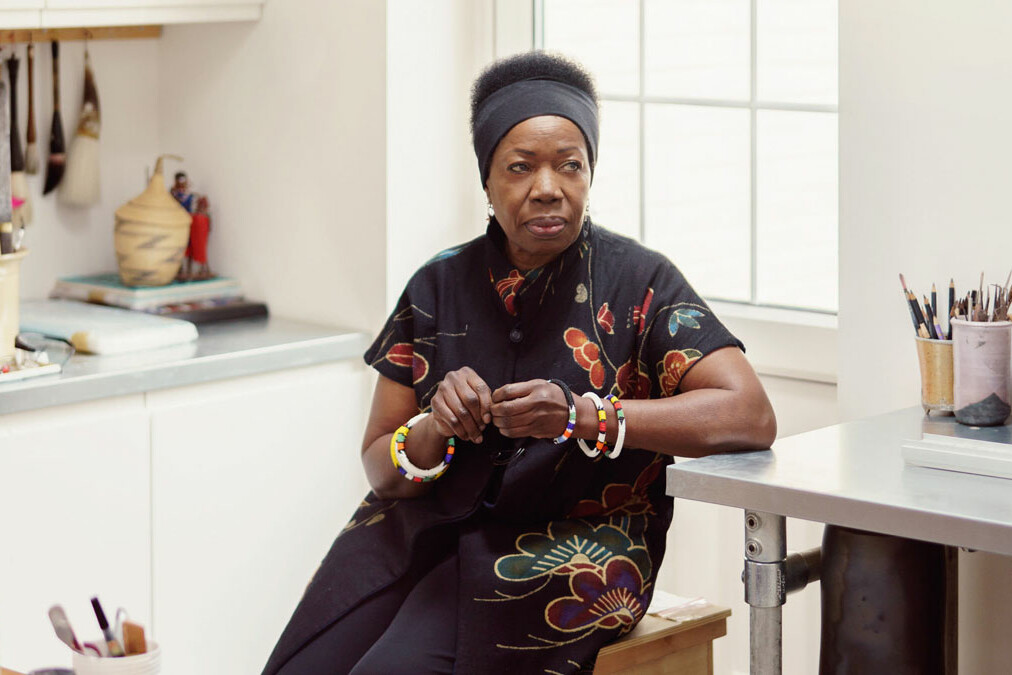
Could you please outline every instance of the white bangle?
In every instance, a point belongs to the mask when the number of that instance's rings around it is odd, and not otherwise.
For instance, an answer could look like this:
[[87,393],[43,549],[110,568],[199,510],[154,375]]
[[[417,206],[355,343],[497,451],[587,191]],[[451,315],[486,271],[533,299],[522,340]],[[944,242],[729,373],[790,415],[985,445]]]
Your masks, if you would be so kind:
[[407,479],[416,482],[429,482],[439,477],[446,471],[455,451],[455,437],[449,437],[446,450],[443,461],[438,465],[429,469],[421,469],[414,466],[407,457],[405,446],[407,436],[410,430],[416,423],[431,413],[425,412],[413,417],[396,431],[391,439],[391,458],[399,473]]
[[613,404],[616,413],[618,428],[616,441],[610,452],[606,448],[605,455],[611,459],[616,459],[619,455],[623,447],[626,430],[626,422],[625,415],[620,400],[612,394],[607,394],[604,398]]
[[592,451],[582,437],[577,439],[580,447],[587,456],[592,458],[597,457],[603,449],[607,455],[606,432],[606,415],[603,402],[596,393],[588,391],[581,396],[591,399],[594,403],[597,410],[598,422],[598,436],[595,448]]

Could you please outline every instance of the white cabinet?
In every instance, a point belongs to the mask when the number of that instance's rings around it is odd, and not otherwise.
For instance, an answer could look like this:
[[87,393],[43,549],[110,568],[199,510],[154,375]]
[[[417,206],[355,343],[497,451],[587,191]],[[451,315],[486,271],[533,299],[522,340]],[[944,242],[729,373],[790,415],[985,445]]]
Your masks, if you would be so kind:
[[213,673],[217,675],[246,675],[259,672],[317,566],[365,493],[366,485],[360,461],[360,439],[365,416],[366,370],[356,361],[177,389],[149,394],[152,446],[154,631],[163,646],[164,673]]
[[123,605],[163,647],[163,673],[242,675],[259,672],[317,566],[367,490],[359,453],[373,375],[356,359],[91,402],[0,416],[0,664],[25,672],[46,665],[70,665],[70,652],[56,639],[46,613],[53,603],[63,603],[79,636],[94,640],[99,632],[88,599],[98,594],[110,617]]
[[47,28],[224,22],[229,21],[255,21],[260,18],[266,0],[1,0],[0,5],[0,29],[17,28]]
[[80,640],[95,640],[101,635],[88,600],[98,594],[110,618],[121,605],[142,623],[150,621],[151,579],[149,418],[141,394],[132,396],[17,414],[0,416],[0,663],[23,672],[47,664],[70,664],[70,652],[55,636],[46,614],[51,604],[63,604]]

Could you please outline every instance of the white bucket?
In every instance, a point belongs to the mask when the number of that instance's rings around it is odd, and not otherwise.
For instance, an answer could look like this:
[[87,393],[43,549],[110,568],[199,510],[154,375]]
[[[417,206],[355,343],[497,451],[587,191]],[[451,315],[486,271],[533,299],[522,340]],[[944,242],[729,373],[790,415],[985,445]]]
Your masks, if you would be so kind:
[[91,655],[77,653],[73,653],[73,667],[76,675],[158,675],[160,671],[160,650],[156,642],[147,641],[147,653],[116,658],[112,657],[102,658]]

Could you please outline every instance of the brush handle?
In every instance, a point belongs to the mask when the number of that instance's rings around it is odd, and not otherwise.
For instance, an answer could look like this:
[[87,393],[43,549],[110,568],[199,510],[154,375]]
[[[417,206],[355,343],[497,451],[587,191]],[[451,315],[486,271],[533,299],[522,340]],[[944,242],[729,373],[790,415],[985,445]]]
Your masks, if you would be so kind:
[[27,48],[27,58],[28,96],[27,131],[27,142],[31,144],[36,142],[36,138],[34,102],[34,44],[29,44]]
[[54,110],[59,110],[60,104],[59,68],[59,43],[55,40],[51,43],[52,55],[53,85],[53,98]]
[[13,55],[7,62],[10,88],[10,132],[11,166],[12,172],[24,171],[24,156],[20,138],[20,130],[18,120],[17,86],[18,80],[19,60]]

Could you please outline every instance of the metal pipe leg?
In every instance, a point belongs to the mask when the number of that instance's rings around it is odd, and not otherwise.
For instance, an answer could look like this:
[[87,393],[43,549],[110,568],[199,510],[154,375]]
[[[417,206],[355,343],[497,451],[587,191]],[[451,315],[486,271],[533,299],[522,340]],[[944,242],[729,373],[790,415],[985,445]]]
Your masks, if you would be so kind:
[[756,511],[745,511],[745,568],[743,574],[745,589],[745,600],[750,606],[750,675],[782,675],[782,606],[785,602],[787,589],[787,576],[785,571],[786,551],[786,520],[784,516]]
[[779,675],[782,671],[782,606],[767,608],[751,606],[750,611],[750,671],[752,675],[769,674]]

